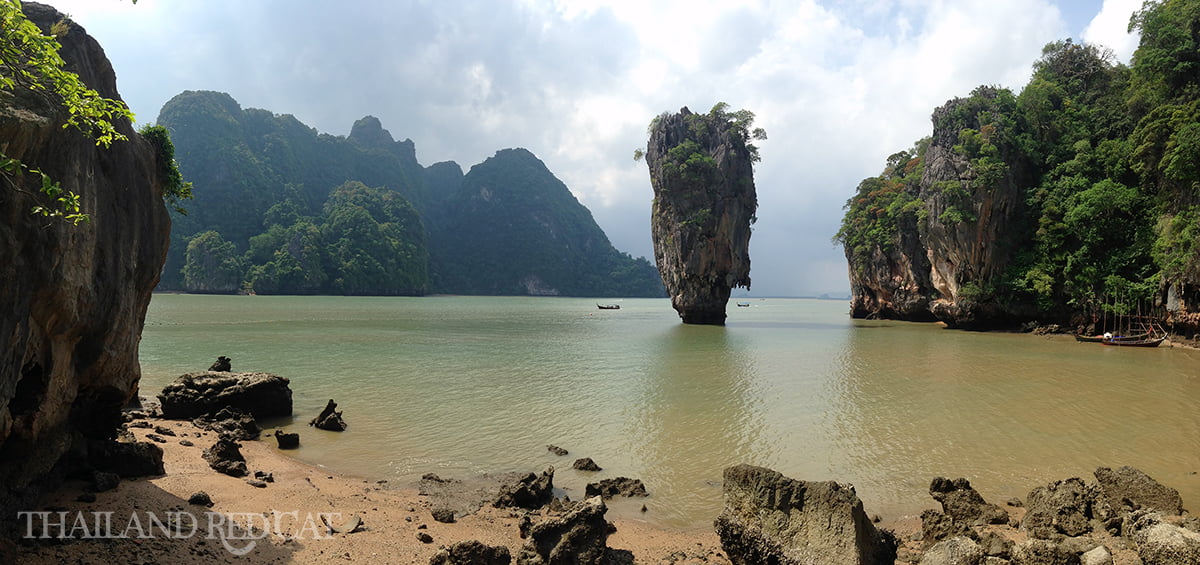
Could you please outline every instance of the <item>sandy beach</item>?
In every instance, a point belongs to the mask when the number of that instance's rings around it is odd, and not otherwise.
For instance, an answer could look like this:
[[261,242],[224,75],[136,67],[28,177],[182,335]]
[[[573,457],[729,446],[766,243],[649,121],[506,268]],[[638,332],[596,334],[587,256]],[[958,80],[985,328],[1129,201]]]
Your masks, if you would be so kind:
[[[200,455],[218,436],[185,421],[148,420],[176,434],[172,437],[148,428],[128,428],[142,442],[152,433],[163,439],[165,475],[121,481],[117,489],[96,493],[93,503],[80,500],[91,484],[73,480],[45,499],[39,509],[22,517],[23,538],[17,559],[24,564],[95,563],[309,563],[358,562],[425,565],[441,547],[470,539],[508,548],[515,558],[524,542],[517,527],[524,512],[486,506],[449,524],[432,519],[430,499],[415,488],[393,488],[386,483],[341,474],[289,458],[266,433],[260,440],[241,442],[248,469],[272,474],[264,489],[212,470]],[[689,532],[669,531],[636,520],[615,520],[616,531],[607,540],[614,554],[637,563],[728,563],[714,531]],[[354,533],[330,533],[323,521],[342,526],[355,515],[363,522]],[[189,497],[201,490],[211,496],[213,506],[189,504]],[[419,534],[427,534],[432,541],[421,541]],[[531,517],[535,523],[541,517],[535,512]]]

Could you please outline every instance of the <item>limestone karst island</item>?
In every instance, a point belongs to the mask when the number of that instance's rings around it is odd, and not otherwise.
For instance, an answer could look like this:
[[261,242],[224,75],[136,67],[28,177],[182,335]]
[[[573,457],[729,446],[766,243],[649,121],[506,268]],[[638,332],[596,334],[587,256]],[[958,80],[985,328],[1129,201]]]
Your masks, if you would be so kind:
[[1200,35],[1200,0],[903,3],[555,2],[125,2],[0,0],[0,365],[0,564],[225,563],[868,565],[1200,565],[1200,409]]

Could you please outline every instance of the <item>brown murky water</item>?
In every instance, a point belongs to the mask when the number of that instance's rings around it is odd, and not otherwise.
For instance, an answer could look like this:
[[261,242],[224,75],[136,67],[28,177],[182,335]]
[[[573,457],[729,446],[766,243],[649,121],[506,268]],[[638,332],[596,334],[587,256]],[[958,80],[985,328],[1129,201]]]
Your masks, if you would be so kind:
[[[1135,349],[1077,343],[1069,337],[960,332],[929,324],[850,321],[843,302],[808,300],[752,300],[750,309],[730,307],[726,328],[682,326],[667,300],[623,299],[621,310],[597,311],[594,299],[432,297],[420,298],[154,296],[142,342],[143,388],[151,393],[183,372],[205,369],[218,354],[232,357],[235,370],[263,370],[290,377],[295,395],[295,420],[279,424],[303,434],[297,457],[342,471],[404,484],[427,472],[458,478],[490,471],[557,469],[555,483],[577,499],[588,481],[621,475],[643,479],[652,497],[613,505],[613,512],[679,528],[707,528],[721,507],[721,469],[742,462],[768,466],[797,479],[852,482],[870,512],[895,517],[935,505],[926,492],[933,476],[967,477],[987,499],[998,503],[1055,479],[1089,475],[1098,466],[1133,465],[1182,492],[1186,508],[1200,506],[1200,351],[1173,348]],[[339,403],[351,428],[341,435],[304,426],[331,397]],[[572,460],[587,456],[605,469],[595,474],[570,469]],[[567,457],[554,456],[544,446],[551,443],[571,450]]]

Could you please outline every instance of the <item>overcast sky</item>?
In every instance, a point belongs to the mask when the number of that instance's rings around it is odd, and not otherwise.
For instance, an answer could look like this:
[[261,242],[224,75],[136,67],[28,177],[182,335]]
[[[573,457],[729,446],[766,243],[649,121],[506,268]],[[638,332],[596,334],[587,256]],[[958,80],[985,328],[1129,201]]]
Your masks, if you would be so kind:
[[242,105],[290,115],[323,132],[346,136],[355,119],[374,114],[397,139],[412,138],[423,166],[453,159],[466,170],[504,148],[524,147],[536,154],[591,212],[618,249],[653,260],[649,221],[652,192],[645,164],[632,161],[633,149],[646,146],[646,126],[656,114],[685,107],[704,113],[717,101],[753,111],[768,134],[755,172],[760,211],[751,243],[753,296],[786,296],[848,293],[847,269],[842,251],[831,243],[847,201],[862,178],[880,173],[887,156],[930,134],[932,109],[985,83],[1020,89],[1045,43],[1069,37],[1110,47],[1127,64],[1137,42],[1125,29],[1142,0],[765,0],[681,1],[613,0],[430,0],[193,0],[45,0],[70,15],[100,41],[116,69],[119,90],[141,122],[154,122],[164,102],[185,89],[229,92]]

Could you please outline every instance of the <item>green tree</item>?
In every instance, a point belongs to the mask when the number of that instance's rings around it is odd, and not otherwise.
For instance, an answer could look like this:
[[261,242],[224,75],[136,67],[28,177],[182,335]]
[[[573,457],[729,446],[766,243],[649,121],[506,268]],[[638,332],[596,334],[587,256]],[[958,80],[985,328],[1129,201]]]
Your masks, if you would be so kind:
[[[103,97],[83,83],[78,75],[66,69],[65,62],[59,54],[60,45],[57,38],[70,30],[66,21],[60,21],[44,32],[25,17],[19,0],[0,0],[0,91],[22,90],[43,94],[62,110],[63,128],[72,127],[95,139],[97,144],[106,147],[114,141],[124,140],[125,136],[116,129],[114,122],[132,119],[132,114],[123,102]],[[0,153],[0,175],[11,190],[22,190],[19,178],[26,170],[38,177],[39,190],[48,198],[47,203],[34,207],[33,212],[47,216],[58,217],[77,223],[88,218],[80,212],[78,195],[64,189],[36,168],[36,164],[26,164]]]
[[183,269],[184,281],[187,290],[191,292],[222,294],[234,293],[240,290],[244,271],[244,262],[233,243],[226,241],[217,231],[206,231],[195,236],[188,242],[186,254],[186,263]]

